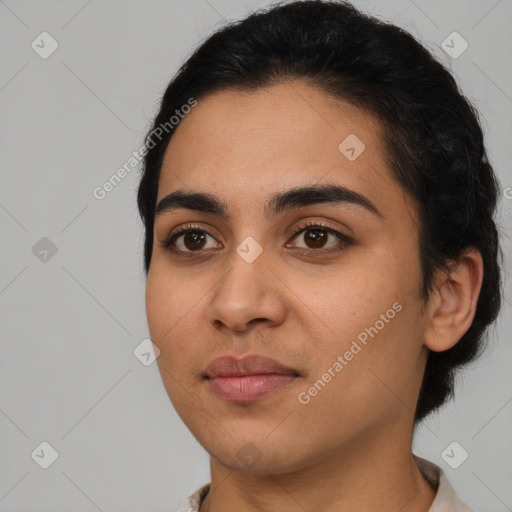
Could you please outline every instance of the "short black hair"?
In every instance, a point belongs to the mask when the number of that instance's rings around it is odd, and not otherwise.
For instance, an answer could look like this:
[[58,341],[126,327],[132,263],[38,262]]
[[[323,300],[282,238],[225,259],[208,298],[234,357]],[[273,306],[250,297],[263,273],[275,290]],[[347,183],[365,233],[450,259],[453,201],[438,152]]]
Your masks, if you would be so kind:
[[145,139],[147,151],[143,160],[137,199],[139,211],[145,226],[144,267],[148,274],[152,254],[154,219],[159,177],[165,151],[174,131],[169,130],[155,142],[154,130],[166,123],[175,111],[190,101],[220,90],[254,90],[291,80],[300,79],[379,118],[386,154],[386,161],[395,178],[418,203],[422,295],[427,301],[432,290],[434,271],[439,268],[446,269],[469,247],[475,247],[482,255],[484,270],[483,282],[474,319],[469,329],[453,347],[443,352],[429,352],[421,389],[414,417],[415,424],[453,397],[455,370],[481,355],[488,326],[497,318],[501,304],[501,255],[498,232],[494,219],[500,187],[486,153],[478,112],[459,89],[452,75],[413,35],[394,25],[362,12],[347,2],[308,0],[281,3],[252,13],[245,19],[229,23],[212,34],[187,59],[172,79],[163,96],[158,113]]

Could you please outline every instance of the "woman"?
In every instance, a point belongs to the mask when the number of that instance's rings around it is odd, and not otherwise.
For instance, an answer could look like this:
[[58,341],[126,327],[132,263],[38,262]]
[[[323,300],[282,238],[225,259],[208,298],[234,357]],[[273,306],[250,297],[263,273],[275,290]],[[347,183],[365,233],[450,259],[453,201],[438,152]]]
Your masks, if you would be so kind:
[[[211,481],[186,499],[184,510],[207,512],[241,510],[376,511],[469,511],[438,466],[411,453],[414,427],[452,395],[455,369],[475,358],[500,306],[499,244],[493,218],[499,186],[487,159],[476,111],[461,93],[451,75],[411,34],[360,12],[346,2],[303,1],[277,6],[222,28],[205,41],[184,64],[167,88],[148,136],[137,203],[145,226],[146,309],[151,339],[161,352],[157,359],[164,386],[180,417],[210,456]],[[450,453],[461,460],[463,447],[453,445]]]

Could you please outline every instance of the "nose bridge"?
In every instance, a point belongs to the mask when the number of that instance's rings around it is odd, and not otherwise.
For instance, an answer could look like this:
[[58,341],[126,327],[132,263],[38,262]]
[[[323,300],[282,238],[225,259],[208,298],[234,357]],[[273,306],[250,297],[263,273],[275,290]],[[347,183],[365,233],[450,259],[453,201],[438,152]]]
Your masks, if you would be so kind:
[[218,324],[220,322],[233,330],[244,331],[252,320],[267,320],[271,323],[279,323],[283,318],[285,313],[284,302],[281,296],[281,288],[273,274],[267,267],[268,260],[266,252],[260,244],[254,238],[249,236],[234,248],[228,260],[228,268],[225,275],[220,281],[209,306],[209,316],[210,321]]

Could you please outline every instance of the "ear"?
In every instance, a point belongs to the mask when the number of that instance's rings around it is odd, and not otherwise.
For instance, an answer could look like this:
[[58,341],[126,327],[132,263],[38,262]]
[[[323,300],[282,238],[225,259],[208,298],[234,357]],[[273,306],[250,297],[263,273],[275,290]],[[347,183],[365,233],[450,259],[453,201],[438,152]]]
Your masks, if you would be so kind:
[[424,340],[424,345],[435,353],[447,350],[454,346],[467,331],[471,325],[475,314],[478,297],[480,292],[483,278],[483,262],[480,252],[472,247],[464,252],[458,260],[454,263],[449,272],[440,271],[434,281],[434,288],[428,303],[429,318]]

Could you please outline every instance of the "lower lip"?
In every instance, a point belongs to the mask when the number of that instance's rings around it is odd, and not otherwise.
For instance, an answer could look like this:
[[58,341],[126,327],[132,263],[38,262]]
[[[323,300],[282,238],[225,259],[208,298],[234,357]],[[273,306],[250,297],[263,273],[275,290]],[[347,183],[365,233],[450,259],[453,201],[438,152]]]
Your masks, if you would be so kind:
[[238,402],[249,401],[255,400],[287,385],[297,377],[293,375],[273,374],[258,374],[238,377],[218,377],[208,379],[209,386],[214,393],[225,399]]

